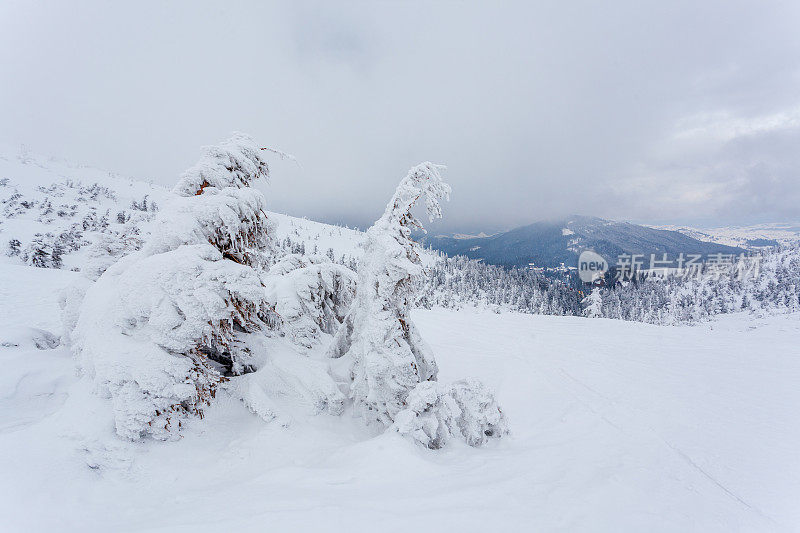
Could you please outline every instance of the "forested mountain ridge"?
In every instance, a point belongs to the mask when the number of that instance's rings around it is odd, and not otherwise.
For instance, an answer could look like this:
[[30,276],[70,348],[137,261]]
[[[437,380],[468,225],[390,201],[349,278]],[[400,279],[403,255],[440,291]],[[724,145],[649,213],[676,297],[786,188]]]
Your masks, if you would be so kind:
[[522,267],[532,263],[539,267],[554,268],[563,263],[568,266],[576,266],[579,253],[586,249],[591,249],[603,256],[612,265],[620,254],[637,254],[676,257],[681,253],[706,255],[720,253],[737,255],[746,251],[741,248],[698,240],[677,231],[657,229],[624,222],[619,222],[593,217],[575,215],[566,219],[553,221],[542,221],[485,237],[432,236],[424,238],[425,244],[448,255],[463,255],[472,259],[480,259],[491,264]]

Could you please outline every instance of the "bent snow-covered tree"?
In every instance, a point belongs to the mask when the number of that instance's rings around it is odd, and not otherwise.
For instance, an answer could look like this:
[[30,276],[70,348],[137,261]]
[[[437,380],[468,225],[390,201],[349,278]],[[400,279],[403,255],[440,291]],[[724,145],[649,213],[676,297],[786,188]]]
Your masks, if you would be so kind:
[[[464,382],[457,386],[445,387],[436,383],[438,369],[431,350],[422,339],[410,317],[410,309],[418,279],[423,272],[423,264],[411,235],[412,228],[423,228],[411,212],[415,204],[424,196],[427,214],[431,220],[441,217],[440,199],[449,198],[450,188],[441,178],[442,166],[426,162],[412,168],[401,182],[383,214],[367,232],[354,303],[334,338],[329,351],[330,357],[350,359],[350,394],[356,411],[369,422],[378,422],[388,426],[394,424],[400,412],[402,425],[394,428],[431,449],[445,445],[450,436],[459,436],[472,445],[482,444],[488,436],[498,437],[506,432],[505,420],[492,395],[476,382]],[[480,400],[460,403],[454,399],[471,396],[476,399],[479,392]],[[468,404],[477,406],[469,409],[458,407]],[[415,427],[414,419],[426,422]],[[480,439],[468,436],[480,432]],[[409,406],[409,398],[415,399]]]
[[252,180],[268,177],[268,168],[260,149],[249,136],[238,134],[218,145],[204,148],[201,160],[185,173],[174,190],[170,207],[162,210],[150,239],[141,249],[115,263],[86,291],[74,329],[70,335],[79,366],[96,380],[97,388],[112,399],[118,435],[133,439],[148,435],[164,440],[175,434],[185,416],[201,415],[226,377],[251,371],[251,356],[241,338],[249,333],[273,327],[279,322],[266,296],[259,272],[265,255],[270,249],[272,226],[265,213],[264,196],[250,187]]

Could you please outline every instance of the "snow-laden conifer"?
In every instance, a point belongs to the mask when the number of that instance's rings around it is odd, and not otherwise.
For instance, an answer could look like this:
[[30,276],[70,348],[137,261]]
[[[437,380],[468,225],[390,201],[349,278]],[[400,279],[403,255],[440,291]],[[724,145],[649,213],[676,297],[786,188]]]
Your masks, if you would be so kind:
[[353,306],[335,337],[330,352],[331,357],[351,356],[353,365],[353,379],[351,391],[356,410],[369,420],[391,424],[396,413],[402,408],[409,391],[418,383],[436,378],[437,368],[431,351],[421,338],[409,315],[413,294],[414,281],[423,273],[422,262],[411,237],[412,227],[422,227],[410,211],[421,196],[425,198],[427,215],[432,219],[442,216],[439,200],[449,196],[450,188],[441,178],[441,166],[426,162],[412,168],[401,182],[382,216],[366,233],[362,262],[359,268],[358,288]]
[[[402,425],[396,429],[429,448],[441,447],[451,435],[458,435],[472,445],[482,444],[484,440],[471,438],[472,428],[487,426],[486,420],[492,420],[493,429],[486,429],[484,435],[498,437],[505,432],[505,419],[490,394],[475,382],[468,382],[463,389],[455,384],[449,388],[435,383],[438,371],[433,354],[421,337],[409,315],[414,293],[424,269],[416,244],[411,237],[412,228],[423,228],[411,211],[417,202],[424,197],[427,214],[431,220],[441,217],[440,199],[449,198],[450,188],[442,179],[441,172],[444,167],[427,162],[412,168],[401,182],[383,214],[366,233],[363,258],[359,267],[358,285],[353,306],[335,336],[329,351],[330,357],[347,357],[351,366],[350,394],[356,411],[368,421],[391,426],[402,411]],[[463,408],[455,398],[457,388],[460,399],[477,393],[490,400],[468,401],[470,409]],[[418,432],[414,427],[414,419],[426,418]]]
[[603,306],[602,295],[600,287],[594,287],[588,296],[582,300],[582,304],[584,307],[584,316],[591,318],[603,317]]
[[694,273],[677,273],[665,275],[641,275],[633,282],[623,281],[606,288],[595,288],[589,297],[583,300],[584,315],[668,325],[694,323],[706,320],[716,315],[746,310],[754,314],[792,312],[800,309],[800,247],[790,246],[736,258],[722,271],[715,271],[709,263],[704,264]]
[[110,266],[86,292],[74,330],[70,335],[80,367],[94,378],[99,391],[111,397],[114,408],[117,433],[132,440],[147,434],[162,439],[172,436],[187,415],[201,415],[226,377],[250,371],[250,353],[240,338],[248,333],[275,325],[276,317],[266,297],[259,270],[265,254],[270,248],[272,226],[264,211],[264,195],[248,187],[254,179],[268,177],[268,167],[258,146],[247,136],[239,134],[215,147],[206,147],[199,163],[187,171],[173,191],[170,207],[161,211],[151,236],[142,248]]

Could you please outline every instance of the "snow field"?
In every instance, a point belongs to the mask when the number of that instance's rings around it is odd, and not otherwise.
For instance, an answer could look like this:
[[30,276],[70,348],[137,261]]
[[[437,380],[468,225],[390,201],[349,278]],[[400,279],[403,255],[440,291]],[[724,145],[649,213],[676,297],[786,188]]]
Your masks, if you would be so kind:
[[800,456],[796,450],[800,429],[797,421],[800,323],[796,314],[754,319],[747,315],[729,315],[695,327],[665,327],[621,321],[435,309],[413,311],[412,316],[440,363],[442,382],[477,375],[493,390],[511,423],[512,435],[476,450],[456,441],[439,451],[424,450],[389,432],[376,436],[347,410],[340,418],[298,408],[286,419],[266,423],[235,400],[222,393],[202,421],[192,420],[180,441],[128,443],[114,436],[112,407],[75,374],[67,348],[36,349],[32,327],[58,333],[57,292],[78,274],[56,270],[4,265],[0,266],[0,304],[5,321],[0,332],[0,350],[4,371],[0,383],[0,508],[7,531],[155,531],[372,530],[549,531],[793,531],[800,527]]

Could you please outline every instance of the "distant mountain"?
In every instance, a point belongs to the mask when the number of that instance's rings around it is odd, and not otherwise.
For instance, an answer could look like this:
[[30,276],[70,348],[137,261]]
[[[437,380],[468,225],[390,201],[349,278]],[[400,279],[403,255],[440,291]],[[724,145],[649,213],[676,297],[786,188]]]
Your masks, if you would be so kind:
[[426,245],[450,255],[462,255],[475,259],[481,259],[488,263],[507,266],[526,266],[532,263],[539,267],[554,268],[563,263],[567,266],[576,266],[578,256],[583,250],[590,249],[600,254],[613,265],[620,254],[644,254],[648,261],[651,254],[657,254],[659,260],[665,252],[669,259],[675,260],[680,253],[706,255],[715,253],[736,254],[743,253],[744,249],[711,242],[705,242],[676,231],[651,228],[624,222],[619,222],[584,216],[573,216],[567,219],[558,221],[543,221],[489,236],[467,237],[463,235],[427,237],[423,239]]
[[768,223],[745,226],[728,226],[708,228],[697,228],[685,226],[651,226],[657,229],[674,230],[699,240],[749,249],[754,249],[784,245],[794,245],[800,242],[800,222],[781,222],[779,223]]

